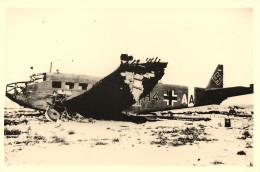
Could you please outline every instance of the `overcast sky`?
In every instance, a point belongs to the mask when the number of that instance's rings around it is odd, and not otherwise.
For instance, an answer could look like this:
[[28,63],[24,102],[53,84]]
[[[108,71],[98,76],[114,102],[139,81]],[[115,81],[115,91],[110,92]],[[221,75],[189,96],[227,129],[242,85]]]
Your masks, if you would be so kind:
[[104,77],[117,68],[120,63],[120,55],[125,52],[137,59],[143,60],[147,57],[158,57],[169,63],[162,81],[164,83],[205,87],[218,64],[224,64],[224,87],[253,84],[253,10],[245,8],[238,9],[203,9],[145,8],[95,9],[91,8],[79,9],[49,8],[7,8],[5,14],[5,39],[4,43],[5,57],[5,83],[26,80],[31,73],[30,67],[34,66],[34,72],[45,72],[49,71],[50,62],[54,62],[53,71],[57,68],[62,72],[85,74]]

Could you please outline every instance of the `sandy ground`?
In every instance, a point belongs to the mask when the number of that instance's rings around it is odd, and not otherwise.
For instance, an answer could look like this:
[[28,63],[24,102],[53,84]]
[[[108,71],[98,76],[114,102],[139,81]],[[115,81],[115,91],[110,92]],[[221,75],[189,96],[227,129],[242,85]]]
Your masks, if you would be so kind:
[[[229,116],[222,114],[213,114],[212,110],[228,111],[226,107],[221,109],[219,106],[211,106],[191,109],[188,111],[199,112],[203,112],[206,114],[200,114],[196,113],[183,115],[183,114],[174,115],[181,117],[199,118],[200,117],[212,119],[208,121],[200,120],[201,121],[190,120],[178,120],[160,119],[140,124],[129,122],[85,119],[78,122],[74,121],[66,121],[55,123],[46,121],[44,116],[27,115],[35,113],[26,110],[6,109],[5,114],[5,164],[8,165],[138,165],[155,165],[186,166],[253,166],[253,107],[248,107],[239,110],[248,116],[243,117],[233,116]],[[225,127],[225,121],[229,117],[231,121],[231,127]]]

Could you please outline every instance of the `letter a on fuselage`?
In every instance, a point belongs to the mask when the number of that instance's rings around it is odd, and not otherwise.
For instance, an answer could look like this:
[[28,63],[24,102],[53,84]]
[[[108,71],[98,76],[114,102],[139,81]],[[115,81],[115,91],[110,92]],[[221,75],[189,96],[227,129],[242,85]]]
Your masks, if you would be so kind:
[[187,99],[187,98],[186,94],[183,94],[182,103],[183,104],[188,104]]
[[188,99],[188,107],[193,107],[195,105],[194,98],[194,87],[188,87],[188,95],[189,93],[188,97],[189,101]]

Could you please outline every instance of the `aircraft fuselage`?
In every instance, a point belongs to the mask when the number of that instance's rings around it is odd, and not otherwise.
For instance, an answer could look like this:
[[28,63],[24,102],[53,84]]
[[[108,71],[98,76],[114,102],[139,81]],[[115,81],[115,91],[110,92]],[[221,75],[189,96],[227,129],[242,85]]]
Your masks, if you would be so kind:
[[[144,113],[167,110],[184,108],[207,105],[214,104],[219,104],[224,100],[229,97],[253,93],[253,84],[248,87],[243,87],[239,86],[237,87],[223,88],[223,66],[219,65],[216,69],[211,78],[209,84],[206,88],[192,87],[158,83],[152,90],[152,91],[131,106],[124,110],[124,112],[137,114],[140,113]],[[31,75],[34,76],[33,81],[12,83],[7,85],[6,96],[20,105],[31,108],[44,111],[48,109],[48,104],[53,104],[53,98],[70,98],[79,95],[92,88],[92,86],[101,80],[101,78],[94,77],[83,75],[56,73],[41,73],[43,74]],[[102,99],[101,95],[98,99]]]
[[[68,97],[77,95],[82,93],[87,90],[91,89],[94,84],[98,82],[102,78],[88,76],[84,75],[69,74],[57,73],[43,73],[39,74],[41,78],[34,81],[29,82],[31,81],[12,83],[7,85],[6,95],[8,98],[22,106],[38,110],[46,110],[48,107],[48,103],[52,103],[53,99],[53,96],[59,95],[64,97]],[[19,90],[16,89],[19,88]]]

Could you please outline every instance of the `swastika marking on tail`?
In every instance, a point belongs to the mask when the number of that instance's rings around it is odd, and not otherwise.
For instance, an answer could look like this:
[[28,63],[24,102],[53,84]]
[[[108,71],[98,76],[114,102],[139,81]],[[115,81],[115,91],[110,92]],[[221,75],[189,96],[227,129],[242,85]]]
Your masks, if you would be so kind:
[[222,77],[220,73],[218,72],[217,72],[213,75],[212,80],[218,85],[220,85],[222,81],[223,78]]

